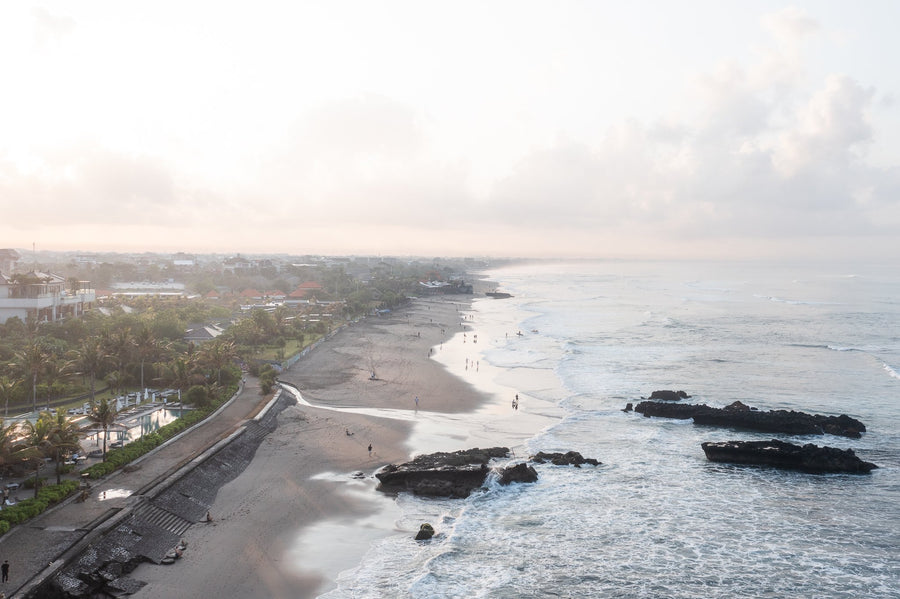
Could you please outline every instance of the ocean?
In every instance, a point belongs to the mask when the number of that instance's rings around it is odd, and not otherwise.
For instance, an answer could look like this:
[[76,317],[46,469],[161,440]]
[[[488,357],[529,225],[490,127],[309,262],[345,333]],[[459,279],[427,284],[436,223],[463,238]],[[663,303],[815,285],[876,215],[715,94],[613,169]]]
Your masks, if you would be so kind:
[[[552,597],[705,598],[728,597],[900,598],[900,273],[896,266],[855,265],[600,261],[514,265],[484,273],[512,298],[477,298],[458,332],[434,357],[490,395],[493,401],[471,415],[424,415],[411,440],[415,453],[493,445],[512,446],[517,462],[538,451],[576,451],[603,462],[598,468],[537,465],[538,483],[502,487],[491,478],[486,489],[464,500],[432,500],[401,495],[381,517],[391,519],[392,532],[359,539],[364,544],[358,565],[343,571],[324,598],[527,598]],[[738,400],[763,410],[789,409],[822,414],[847,414],[863,421],[869,430],[860,438],[776,435],[716,428],[623,412],[626,402],[636,403],[656,389],[685,390],[690,402],[722,407]],[[868,475],[822,475],[707,462],[699,444],[706,441],[771,439],[848,448],[880,467]],[[415,542],[412,537],[422,522],[432,523],[438,534],[428,542]],[[519,410],[510,402],[518,394]]]

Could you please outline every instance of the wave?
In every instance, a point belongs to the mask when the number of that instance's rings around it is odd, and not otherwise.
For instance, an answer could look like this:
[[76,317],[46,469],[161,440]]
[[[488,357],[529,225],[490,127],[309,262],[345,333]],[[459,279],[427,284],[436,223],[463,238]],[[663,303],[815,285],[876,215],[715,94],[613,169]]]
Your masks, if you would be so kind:
[[790,305],[799,305],[822,306],[840,305],[839,303],[822,301],[802,300],[796,300],[783,298],[776,296],[770,296],[757,294],[753,294],[753,297],[760,299],[764,299],[772,302]]
[[883,363],[883,367],[885,371],[887,371],[889,375],[893,378],[898,379],[900,379],[900,373],[896,370],[886,363]]

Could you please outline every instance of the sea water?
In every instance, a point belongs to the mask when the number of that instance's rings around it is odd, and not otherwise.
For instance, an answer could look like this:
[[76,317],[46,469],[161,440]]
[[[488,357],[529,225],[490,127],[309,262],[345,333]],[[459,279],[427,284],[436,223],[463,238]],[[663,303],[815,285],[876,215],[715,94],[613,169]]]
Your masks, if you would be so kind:
[[[577,451],[604,464],[580,468],[536,464],[539,482],[502,487],[491,478],[486,489],[464,500],[425,499],[400,495],[395,533],[372,542],[358,566],[342,573],[324,598],[439,597],[669,597],[837,597],[897,598],[900,593],[900,274],[893,266],[611,262],[580,262],[511,266],[488,273],[512,299],[476,299],[471,311],[461,315],[460,332],[435,355],[451,370],[491,394],[492,402],[474,414],[448,416],[448,428],[471,432],[452,436],[453,449],[497,443],[513,446],[516,462],[538,451]],[[682,389],[693,396],[688,402],[724,406],[738,400],[763,410],[790,409],[823,414],[850,414],[869,428],[861,439],[767,434],[699,426],[691,422],[646,417],[621,410],[657,389]],[[868,475],[822,475],[707,462],[699,444],[705,441],[772,439],[849,448],[880,467]],[[412,438],[424,452],[442,448],[431,415],[429,425]],[[421,522],[431,522],[438,534],[428,542],[411,539]],[[518,411],[510,405],[515,393],[521,397]]]

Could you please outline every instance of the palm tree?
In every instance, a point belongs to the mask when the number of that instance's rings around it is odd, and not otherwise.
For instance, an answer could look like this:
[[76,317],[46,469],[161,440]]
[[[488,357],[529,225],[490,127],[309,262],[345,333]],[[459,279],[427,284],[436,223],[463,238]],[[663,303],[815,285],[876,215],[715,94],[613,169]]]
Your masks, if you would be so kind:
[[46,358],[46,354],[37,341],[32,340],[24,349],[15,353],[15,364],[23,374],[31,378],[33,390],[32,399],[32,411],[36,411],[36,392],[38,376],[43,369],[44,362]]
[[217,384],[221,386],[221,375],[222,369],[234,360],[237,356],[235,345],[233,341],[229,341],[218,339],[203,346],[201,353],[201,359],[217,372]]
[[39,453],[37,449],[29,445],[27,441],[29,431],[23,431],[21,426],[18,421],[6,426],[1,418],[0,421],[0,472],[5,474],[13,464],[23,464],[35,458]]
[[74,367],[80,374],[90,376],[91,405],[93,406],[95,401],[95,380],[97,375],[102,369],[108,361],[108,355],[105,351],[99,337],[87,337],[78,348],[69,353],[73,363]]
[[116,409],[106,398],[102,398],[99,403],[88,416],[93,423],[102,427],[104,433],[103,440],[103,461],[106,462],[107,442],[109,427],[115,423],[117,413]]
[[148,326],[144,325],[134,335],[134,340],[137,356],[140,360],[141,373],[140,388],[142,393],[145,388],[144,379],[144,371],[145,361],[156,359],[163,348],[163,345]]
[[59,485],[61,481],[62,462],[61,455],[80,448],[80,431],[76,423],[60,410],[55,415],[48,412],[43,412],[34,427],[34,433],[32,439],[33,444],[43,450],[48,457],[53,457],[56,464],[56,481]]
[[202,382],[197,379],[203,379],[196,374],[194,361],[189,356],[178,356],[170,362],[168,366],[169,374],[168,378],[171,385],[177,389],[181,390],[185,390],[197,382]]
[[129,329],[125,328],[119,328],[112,332],[107,331],[103,337],[103,342],[106,352],[110,359],[115,365],[116,369],[119,374],[118,380],[120,386],[124,382],[126,377],[125,368],[135,347],[133,338]]
[[0,397],[4,402],[5,407],[4,418],[8,418],[8,408],[9,400],[15,396],[16,389],[22,381],[19,379],[10,379],[3,375],[0,379]]
[[69,363],[61,363],[57,357],[49,353],[44,365],[44,377],[47,388],[47,402],[46,407],[49,412],[51,402],[53,398],[53,385],[66,378],[69,373],[68,371]]

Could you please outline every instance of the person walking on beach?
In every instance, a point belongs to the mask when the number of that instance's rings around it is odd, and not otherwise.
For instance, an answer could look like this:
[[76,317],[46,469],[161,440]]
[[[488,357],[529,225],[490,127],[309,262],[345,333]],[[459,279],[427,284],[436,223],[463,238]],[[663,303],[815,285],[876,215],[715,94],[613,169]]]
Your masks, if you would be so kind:
[[372,454],[372,450],[373,448],[371,442],[368,446],[368,452],[370,458]]
[[419,403],[419,399],[418,396],[415,396],[415,405],[417,409],[418,407]]
[[2,573],[2,582],[4,583],[8,582],[9,578],[9,565],[8,560],[4,560],[3,564],[0,567],[0,573]]

